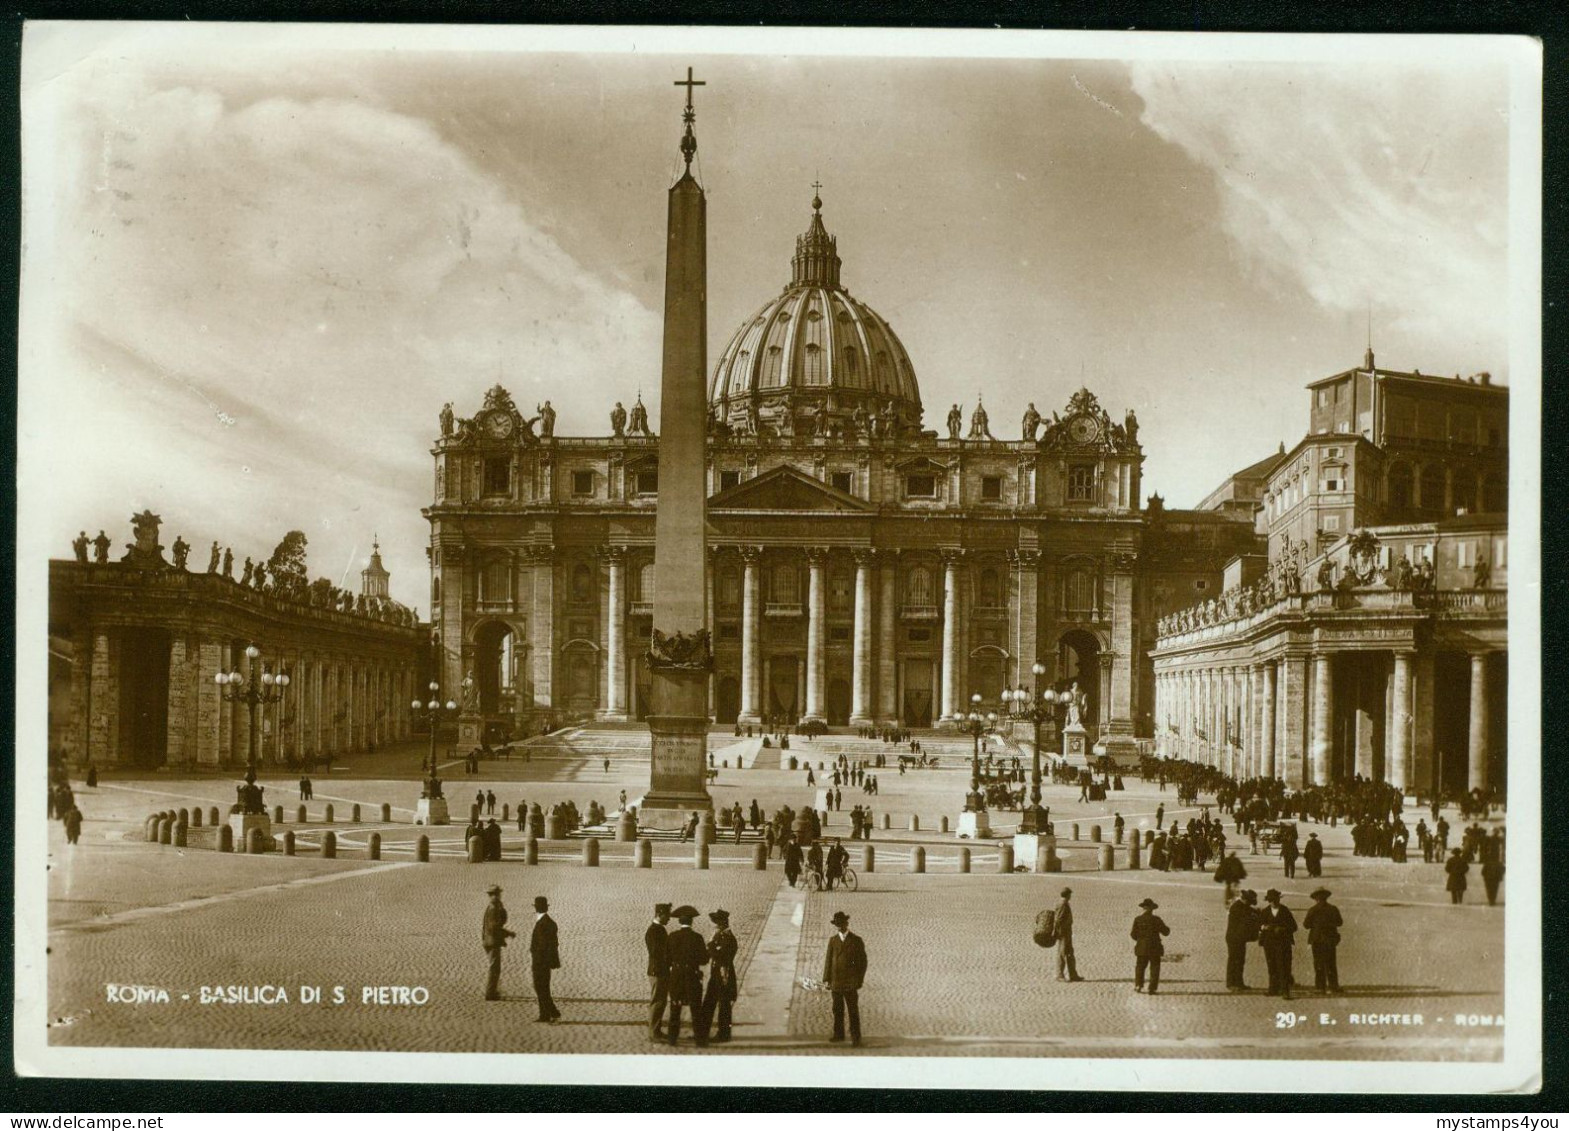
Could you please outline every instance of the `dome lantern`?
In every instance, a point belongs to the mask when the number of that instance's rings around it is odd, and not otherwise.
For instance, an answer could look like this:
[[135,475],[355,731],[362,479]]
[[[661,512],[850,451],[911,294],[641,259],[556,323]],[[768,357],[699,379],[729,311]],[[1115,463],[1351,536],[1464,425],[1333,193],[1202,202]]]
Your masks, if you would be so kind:
[[808,231],[796,239],[796,250],[792,262],[792,287],[819,286],[834,290],[840,289],[840,273],[841,261],[838,255],[836,238],[827,233],[821,218],[822,200],[814,193],[821,188],[820,183],[814,183],[813,214]]

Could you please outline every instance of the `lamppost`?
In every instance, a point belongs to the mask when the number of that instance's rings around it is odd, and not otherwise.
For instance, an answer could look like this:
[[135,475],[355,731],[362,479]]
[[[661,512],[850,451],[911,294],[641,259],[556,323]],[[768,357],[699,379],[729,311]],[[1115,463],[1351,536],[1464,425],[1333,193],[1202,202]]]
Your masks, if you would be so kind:
[[1019,831],[1026,833],[1045,833],[1049,831],[1048,815],[1041,806],[1042,766],[1040,753],[1042,724],[1047,723],[1055,725],[1059,708],[1065,706],[1072,696],[1066,690],[1059,695],[1049,686],[1035,692],[1047,669],[1037,662],[1031,669],[1036,682],[1029,690],[1022,686],[1011,691],[1004,689],[1002,696],[1010,717],[1030,722],[1033,728],[1033,739],[1030,804],[1021,815]]
[[426,703],[418,699],[412,700],[411,709],[415,720],[424,722],[429,726],[430,739],[428,759],[421,797],[416,812],[416,824],[445,825],[450,819],[439,776],[437,748],[439,726],[443,718],[456,718],[459,705],[450,699],[443,705],[439,698],[440,686],[433,679],[428,686],[431,697]]
[[237,811],[242,818],[241,829],[242,834],[252,827],[261,827],[266,837],[270,839],[270,824],[267,820],[262,788],[256,785],[259,734],[258,711],[261,706],[280,702],[290,681],[288,674],[281,671],[275,674],[264,663],[259,677],[255,671],[261,650],[251,643],[243,651],[248,660],[249,678],[237,670],[226,673],[221,671],[214,675],[214,682],[218,685],[221,699],[233,703],[244,703],[248,709],[249,731],[245,784],[239,787]]
[[972,737],[973,742],[970,790],[966,797],[964,810],[960,817],[958,836],[962,838],[982,838],[990,835],[989,820],[984,796],[981,791],[979,753],[981,736],[995,724],[997,716],[993,713],[982,714],[979,708],[983,697],[977,692],[971,696],[972,710],[963,718],[964,728]]

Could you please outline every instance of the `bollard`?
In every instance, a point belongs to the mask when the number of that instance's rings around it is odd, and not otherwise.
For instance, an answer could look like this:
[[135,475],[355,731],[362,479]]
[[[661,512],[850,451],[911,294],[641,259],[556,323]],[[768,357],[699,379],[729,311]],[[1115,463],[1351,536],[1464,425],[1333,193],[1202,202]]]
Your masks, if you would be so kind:
[[1126,867],[1130,870],[1141,870],[1141,851],[1139,840],[1136,836],[1130,839],[1127,849],[1127,862]]
[[531,836],[526,840],[525,853],[525,863],[529,865],[538,865],[539,859],[538,838]]
[[637,841],[635,853],[635,867],[647,869],[652,867],[652,844],[649,839],[645,838]]
[[176,819],[178,824],[189,825],[190,819],[190,811],[186,808],[182,808],[177,811]]
[[700,821],[696,834],[696,843],[705,847],[716,842],[717,835],[717,827],[712,821]]
[[177,823],[174,828],[172,841],[173,846],[181,848],[187,847],[188,841],[188,832],[187,825],[183,823]]
[[881,814],[880,827],[884,830],[889,830],[891,826],[889,813],[885,813]]
[[1114,827],[1114,840],[1115,844],[1120,845],[1124,843],[1124,829],[1121,827]]
[[328,830],[323,835],[321,850],[324,859],[332,859],[336,858],[337,852],[337,840],[335,832]]
[[1155,835],[1152,830],[1146,829],[1143,832],[1143,847],[1147,848],[1152,847]]
[[866,874],[872,874],[875,870],[875,849],[870,845],[865,845],[862,850],[862,862],[861,871]]
[[190,823],[191,827],[198,828],[203,827],[203,814],[201,808],[197,807],[192,809]]
[[502,818],[502,823],[507,823],[510,818],[510,807],[508,803],[504,803],[503,806]]
[[470,824],[479,823],[481,815],[481,805],[477,802],[470,805]]
[[527,819],[527,835],[537,838],[543,837],[545,832],[545,818],[541,806],[537,802],[530,807]]
[[950,822],[948,816],[942,816],[940,819],[940,832],[945,834],[950,832]]
[[1076,841],[1080,839],[1080,825],[1076,822],[1071,824],[1071,840]]
[[1108,844],[1103,844],[1099,850],[1099,867],[1101,871],[1111,871],[1115,869],[1113,845]]
[[208,825],[215,826],[219,825],[221,820],[219,810],[217,806],[211,806],[208,811]]
[[476,835],[469,838],[467,845],[467,863],[482,863],[484,859],[484,840],[482,836]]
[[278,824],[282,824],[284,820],[282,805],[275,805],[273,808],[272,819],[273,823]]
[[546,822],[546,839],[555,840],[565,839],[567,835],[567,820],[565,815],[560,813],[552,813]]
[[918,815],[913,814],[909,817],[909,821],[908,825],[909,831],[919,831],[920,823]]
[[225,824],[220,826],[218,836],[215,845],[217,852],[233,852],[233,832],[231,827]]
[[157,814],[150,814],[146,819],[144,823],[144,841],[152,843],[157,843],[157,833],[159,818]]
[[246,839],[246,853],[251,854],[262,854],[264,850],[263,834],[261,828],[251,828],[247,834]]
[[284,832],[282,839],[284,855],[293,857],[296,853],[296,842],[295,833],[291,830]]
[[582,864],[586,867],[599,867],[599,841],[595,838],[589,838],[582,841]]
[[416,861],[422,863],[428,863],[430,855],[430,841],[427,835],[422,834],[418,838],[416,844]]
[[370,834],[368,845],[368,858],[371,860],[381,860],[381,836],[379,832],[374,832]]
[[173,829],[173,825],[169,818],[165,817],[158,822],[157,837],[157,842],[161,845],[172,845]]
[[1102,841],[1103,833],[1102,827],[1098,824],[1092,824],[1090,827],[1090,839],[1092,843],[1099,843]]
[[329,803],[325,808],[323,820],[325,824],[330,824],[334,823],[335,811],[333,805]]
[[962,874],[969,874],[971,870],[971,850],[967,847],[961,847],[959,851],[958,860],[958,871]]
[[383,802],[380,807],[380,819],[382,823],[391,823],[392,819],[392,808],[390,804]]
[[708,870],[709,864],[710,849],[708,844],[699,842],[695,847],[694,852],[694,864],[696,869],[701,870]]
[[1041,875],[1056,870],[1053,865],[1056,860],[1054,849],[1049,839],[1038,843],[1035,865],[1035,871]]
[[618,821],[615,839],[619,842],[631,842],[637,840],[637,824],[636,817],[632,814],[627,812],[622,814]]
[[926,869],[926,861],[925,850],[922,846],[917,846],[912,850],[911,859],[911,873],[924,873]]
[[753,861],[754,870],[767,871],[767,847],[765,843],[760,843],[754,846]]
[[300,804],[297,808],[296,813],[296,823],[303,824],[308,821],[308,817],[307,808],[304,804]]
[[354,803],[351,808],[351,823],[357,824],[361,822],[361,807],[358,803]]
[[1014,853],[1011,844],[1004,844],[999,846],[999,861],[998,870],[999,874],[1007,874],[1012,873],[1014,866]]

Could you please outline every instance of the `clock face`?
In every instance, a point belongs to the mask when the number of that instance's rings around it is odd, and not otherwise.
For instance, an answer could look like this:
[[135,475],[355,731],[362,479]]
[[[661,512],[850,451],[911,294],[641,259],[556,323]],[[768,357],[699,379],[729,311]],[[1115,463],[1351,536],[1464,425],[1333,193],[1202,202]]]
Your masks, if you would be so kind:
[[484,424],[488,434],[497,439],[504,439],[510,436],[514,430],[515,424],[510,414],[499,411],[489,413]]
[[1099,431],[1098,423],[1091,417],[1085,414],[1080,414],[1072,418],[1067,425],[1070,438],[1077,443],[1091,443],[1097,438]]

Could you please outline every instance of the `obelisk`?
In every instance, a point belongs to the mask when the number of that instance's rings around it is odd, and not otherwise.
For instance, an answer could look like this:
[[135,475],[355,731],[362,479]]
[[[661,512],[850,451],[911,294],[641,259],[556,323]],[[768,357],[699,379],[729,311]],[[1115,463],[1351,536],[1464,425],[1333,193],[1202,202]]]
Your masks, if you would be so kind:
[[694,810],[711,810],[712,802],[706,788],[706,743],[712,650],[707,629],[706,459],[706,197],[690,168],[696,149],[692,95],[696,82],[689,67],[687,78],[674,84],[687,87],[681,148],[685,169],[668,194],[667,257],[654,565],[655,587],[651,638],[647,659],[651,674],[651,784],[640,811],[640,825],[675,826]]

